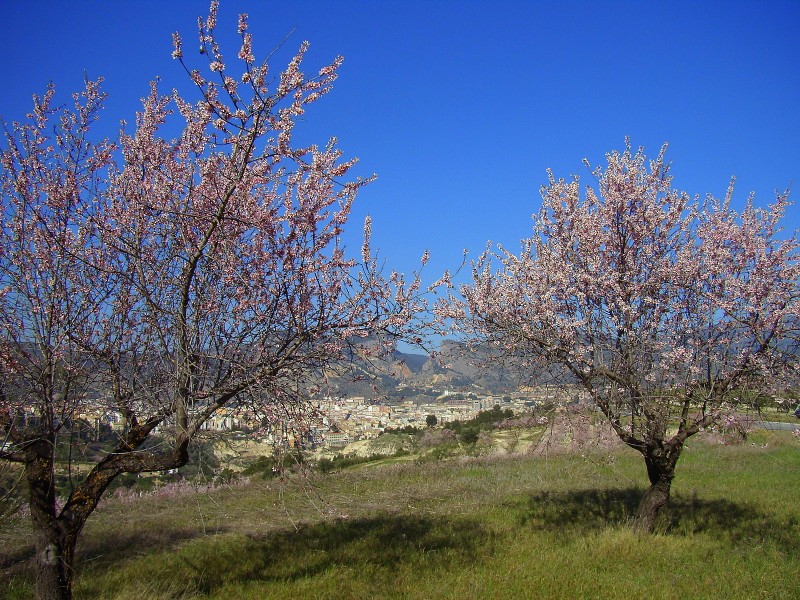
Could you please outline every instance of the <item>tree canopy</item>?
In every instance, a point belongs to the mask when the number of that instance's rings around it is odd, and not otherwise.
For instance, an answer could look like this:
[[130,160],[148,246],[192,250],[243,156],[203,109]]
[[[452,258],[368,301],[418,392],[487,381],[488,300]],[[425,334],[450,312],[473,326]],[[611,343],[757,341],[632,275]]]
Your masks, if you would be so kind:
[[534,217],[533,232],[518,253],[490,248],[472,264],[472,282],[455,289],[437,310],[442,319],[455,319],[456,329],[471,339],[494,345],[519,368],[532,373],[547,369],[582,387],[624,442],[644,455],[653,489],[644,497],[639,513],[640,523],[650,529],[656,512],[666,503],[675,465],[687,438],[718,422],[749,398],[751,388],[781,390],[796,383],[798,321],[798,238],[780,229],[780,220],[788,204],[788,193],[780,194],[769,208],[756,207],[752,196],[739,213],[732,207],[733,183],[724,199],[694,197],[673,188],[664,146],[655,160],[648,161],[642,149],[634,152],[628,143],[624,151],[607,154],[607,166],[590,170],[595,185],[582,188],[580,178],[558,179],[550,172],[548,184],[542,188],[542,208]]
[[[238,412],[262,427],[303,434],[311,424],[308,397],[324,380],[325,370],[348,358],[351,339],[382,331],[401,336],[418,307],[419,278],[406,282],[402,274],[383,275],[370,246],[370,222],[365,222],[362,250],[351,255],[341,239],[357,192],[368,180],[347,178],[355,159],[344,160],[334,137],[322,146],[299,146],[293,142],[293,128],[311,105],[330,91],[342,61],[340,56],[309,77],[300,69],[309,47],[305,41],[284,69],[271,75],[268,63],[255,61],[246,15],[239,18],[240,45],[235,64],[226,64],[215,36],[218,2],[212,2],[209,17],[199,20],[200,70],[185,60],[180,37],[175,33],[173,58],[183,64],[195,90],[195,101],[153,83],[132,128],[123,126],[115,140],[93,138],[93,129],[106,99],[99,80],[87,81],[70,106],[57,104],[53,86],[35,100],[27,120],[8,124],[0,152],[2,208],[0,257],[0,426],[4,437],[0,458],[24,464],[37,541],[37,594],[42,597],[69,597],[74,546],[82,527],[112,480],[120,474],[171,469],[187,463],[189,445],[212,416],[223,410]],[[121,421],[116,446],[58,501],[54,483],[56,448],[72,439],[62,431],[68,422],[88,417]],[[163,442],[153,448],[144,444],[156,431]]]

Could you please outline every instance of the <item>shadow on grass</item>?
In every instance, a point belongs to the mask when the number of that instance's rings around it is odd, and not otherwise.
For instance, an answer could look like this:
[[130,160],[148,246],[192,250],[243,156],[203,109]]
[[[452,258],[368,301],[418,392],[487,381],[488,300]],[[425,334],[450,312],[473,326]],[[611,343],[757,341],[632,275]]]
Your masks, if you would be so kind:
[[[204,538],[208,536],[198,527],[178,528],[161,526],[136,529],[127,529],[106,534],[89,536],[79,544],[77,555],[80,566],[90,563],[103,564],[112,564],[138,554],[143,555],[154,551],[173,549],[190,540],[197,538]],[[215,528],[215,534],[224,533],[229,529],[225,528]]]
[[583,490],[562,492],[541,492],[531,496],[520,518],[521,524],[530,524],[540,529],[561,531],[566,530],[586,531],[603,529],[610,525],[628,522],[635,511],[642,494],[641,490],[634,488],[622,489]]
[[284,531],[255,536],[223,536],[181,550],[178,559],[186,575],[194,580],[197,592],[208,594],[221,586],[256,581],[293,581],[318,575],[329,569],[338,567],[393,574],[399,570],[418,571],[450,565],[465,566],[492,551],[494,536],[477,521],[405,515],[381,515],[369,518],[335,521],[303,526],[297,531]]
[[[169,597],[180,596],[186,592],[208,594],[223,586],[257,582],[293,581],[318,575],[330,569],[340,568],[377,573],[376,586],[393,579],[389,576],[399,572],[416,573],[424,570],[452,566],[464,568],[494,551],[495,535],[477,520],[411,515],[383,514],[367,518],[344,519],[301,526],[298,530],[284,530],[255,535],[247,535],[216,530],[214,535],[207,535],[195,529],[149,528],[136,531],[128,530],[94,536],[79,547],[78,586],[81,597],[107,597],[126,592],[131,582],[149,581]],[[30,564],[26,558],[27,565],[16,575],[20,584],[31,579]],[[104,573],[117,575],[109,578]]]
[[[198,528],[159,527],[133,530],[129,529],[118,530],[102,535],[83,536],[79,541],[76,556],[77,569],[82,569],[89,565],[102,568],[108,567],[132,556],[145,554],[149,552],[172,549],[189,540],[206,535]],[[29,546],[17,548],[14,552],[0,556],[0,588],[4,580],[15,576],[33,578],[34,574],[34,550],[32,542]],[[226,529],[217,528],[214,533],[224,533]]]
[[32,546],[23,548],[16,548],[10,551],[4,550],[3,554],[0,554],[0,586],[2,586],[3,580],[17,574],[24,572],[28,566],[28,563],[33,560],[34,552]]
[[[673,494],[668,507],[659,518],[656,531],[677,535],[710,534],[737,544],[770,543],[785,552],[795,554],[800,551],[800,519],[794,514],[779,516],[767,514],[751,506],[722,499],[707,500]],[[545,530],[583,532],[602,529],[614,524],[630,524],[644,490],[637,488],[585,490],[554,493],[542,492],[530,497],[520,519],[521,524],[528,524]]]

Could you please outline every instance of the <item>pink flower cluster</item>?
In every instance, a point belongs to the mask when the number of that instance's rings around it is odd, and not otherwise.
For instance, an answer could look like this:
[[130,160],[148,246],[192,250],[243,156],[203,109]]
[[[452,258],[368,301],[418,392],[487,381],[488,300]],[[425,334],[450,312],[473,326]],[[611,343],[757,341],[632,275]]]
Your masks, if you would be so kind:
[[589,171],[595,185],[583,186],[580,178],[558,179],[548,171],[548,184],[542,187],[542,208],[534,217],[532,237],[523,240],[520,252],[489,248],[472,265],[472,282],[450,292],[436,308],[441,323],[453,322],[458,333],[498,348],[525,371],[558,368],[593,399],[623,440],[640,449],[667,433],[662,424],[674,419],[680,426],[673,445],[721,418],[722,405],[747,402],[757,391],[782,390],[793,376],[800,339],[800,243],[796,235],[782,233],[779,224],[788,204],[787,194],[779,194],[771,207],[757,208],[751,196],[741,213],[732,209],[733,185],[722,201],[711,197],[699,200],[673,188],[664,146],[656,159],[648,162],[642,150],[633,151],[628,143],[624,151],[607,154],[607,165]]

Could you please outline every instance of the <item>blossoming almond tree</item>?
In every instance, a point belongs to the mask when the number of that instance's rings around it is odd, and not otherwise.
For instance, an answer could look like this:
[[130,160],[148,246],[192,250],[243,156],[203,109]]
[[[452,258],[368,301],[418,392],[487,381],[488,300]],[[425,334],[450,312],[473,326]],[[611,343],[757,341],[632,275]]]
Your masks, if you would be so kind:
[[473,264],[472,281],[437,307],[440,317],[455,318],[456,328],[474,339],[493,344],[520,365],[532,370],[557,366],[587,393],[623,442],[643,455],[650,484],[637,509],[636,528],[652,532],[658,511],[667,504],[677,462],[687,438],[717,423],[749,397],[748,390],[780,389],[796,382],[798,326],[798,237],[782,234],[778,224],[788,204],[786,195],[779,195],[770,208],[757,208],[750,199],[740,214],[731,207],[732,185],[723,201],[708,197],[701,201],[673,189],[663,152],[649,164],[641,148],[635,154],[627,143],[625,151],[607,154],[608,166],[591,171],[597,185],[582,191],[578,176],[568,181],[550,176],[542,191],[543,205],[534,219],[533,233],[517,255],[501,248],[497,254],[488,250]]
[[[331,89],[341,58],[309,78],[300,69],[306,42],[279,76],[268,75],[268,64],[255,62],[246,16],[240,16],[239,73],[231,76],[214,36],[218,4],[213,1],[208,18],[199,22],[200,47],[208,62],[206,75],[185,65],[180,38],[175,34],[173,57],[183,63],[201,98],[192,104],[176,91],[164,96],[153,83],[131,134],[123,129],[117,141],[91,143],[90,133],[105,98],[97,82],[88,81],[71,108],[54,105],[53,88],[35,101],[30,120],[7,127],[0,177],[3,205],[0,253],[0,425],[3,437],[0,458],[24,465],[36,546],[36,594],[42,598],[68,598],[71,594],[75,548],[81,530],[112,480],[120,474],[174,469],[187,463],[189,445],[207,421],[223,409],[236,408],[266,423],[292,419],[302,427],[306,413],[303,401],[314,382],[347,353],[348,340],[379,330],[403,336],[418,308],[419,278],[407,283],[399,273],[382,278],[369,245],[368,222],[360,259],[347,257],[341,238],[355,195],[366,180],[344,181],[355,160],[343,161],[334,139],[323,148],[293,146],[292,129],[307,107]],[[118,414],[124,423],[114,448],[81,477],[71,471],[67,497],[56,497],[55,474],[72,423],[82,415]],[[181,119],[178,137],[170,140],[160,132]]]

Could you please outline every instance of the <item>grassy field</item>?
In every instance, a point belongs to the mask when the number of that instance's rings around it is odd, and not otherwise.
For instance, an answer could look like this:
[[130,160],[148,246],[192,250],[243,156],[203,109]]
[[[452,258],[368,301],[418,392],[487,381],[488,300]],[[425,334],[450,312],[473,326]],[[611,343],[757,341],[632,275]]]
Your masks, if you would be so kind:
[[[679,464],[671,508],[654,536],[635,536],[627,525],[645,483],[644,465],[634,452],[622,449],[533,457],[467,457],[421,462],[405,457],[306,479],[257,480],[235,489],[223,487],[206,493],[178,492],[170,496],[147,496],[136,500],[108,499],[88,523],[81,546],[75,594],[77,598],[140,599],[212,598],[217,599],[297,598],[455,598],[715,598],[800,598],[800,440],[786,432],[754,432],[744,444],[727,446],[691,441]],[[0,592],[7,598],[29,598],[31,593],[26,522],[3,523],[0,533]]]

